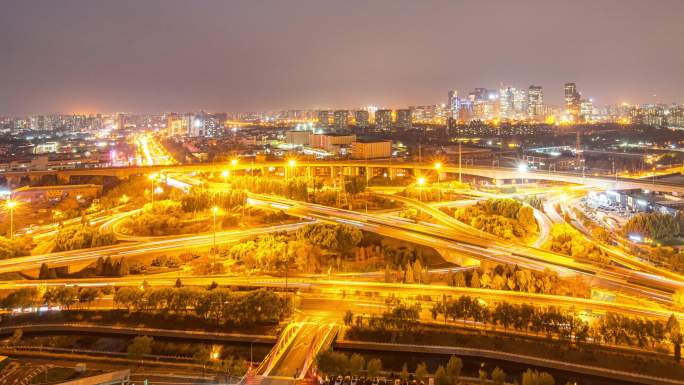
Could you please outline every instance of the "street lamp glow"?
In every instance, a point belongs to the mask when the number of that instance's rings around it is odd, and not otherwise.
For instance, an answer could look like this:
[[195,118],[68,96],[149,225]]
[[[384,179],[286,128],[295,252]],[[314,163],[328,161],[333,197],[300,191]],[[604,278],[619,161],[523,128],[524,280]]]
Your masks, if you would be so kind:
[[13,237],[13,216],[14,208],[18,205],[17,201],[11,199],[7,199],[5,203],[6,208],[9,210],[10,214],[10,239],[14,238]]
[[233,158],[231,161],[231,165],[234,166],[235,166],[239,163],[238,162],[237,158]]
[[520,163],[517,168],[518,172],[524,173],[528,171],[528,167],[527,164],[524,163]]
[[426,181],[427,180],[423,177],[419,177],[417,180],[417,184],[420,186],[421,186],[425,185]]
[[159,175],[155,173],[153,173],[148,175],[148,179],[153,180],[157,179]]
[[442,163],[440,162],[435,162],[434,167],[436,170],[440,170],[442,167]]
[[294,159],[290,159],[288,162],[288,165],[291,167],[295,167],[297,163],[298,162]]

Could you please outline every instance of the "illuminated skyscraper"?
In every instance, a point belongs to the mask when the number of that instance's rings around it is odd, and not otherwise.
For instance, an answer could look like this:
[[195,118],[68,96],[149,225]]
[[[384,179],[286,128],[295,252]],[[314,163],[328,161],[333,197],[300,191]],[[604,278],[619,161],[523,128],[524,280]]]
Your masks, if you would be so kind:
[[512,119],[514,116],[514,89],[511,87],[507,87],[505,88],[501,88],[499,92],[499,113],[501,119]]
[[570,83],[565,83],[564,88],[565,114],[574,122],[578,121],[580,109],[580,95],[576,87],[576,83],[568,82]]
[[534,121],[539,122],[543,121],[545,117],[544,109],[543,96],[543,91],[541,86],[531,85],[528,89],[527,101],[528,117],[529,119]]
[[339,130],[341,130],[347,128],[347,122],[349,114],[349,110],[337,110],[333,112],[334,123],[334,127]]
[[580,109],[579,113],[580,117],[580,120],[584,122],[588,122],[592,121],[594,116],[593,109],[593,100],[589,99],[585,99],[587,100],[581,100],[580,105]]
[[388,109],[380,109],[375,112],[375,125],[378,130],[388,130],[392,125],[392,110]]
[[513,97],[513,118],[519,120],[525,119],[527,115],[527,95],[525,89],[520,89],[514,88],[512,89]]
[[449,90],[448,93],[447,109],[449,110],[448,117],[450,117],[457,118],[458,114],[459,103],[458,98],[458,94],[457,90]]
[[176,114],[169,114],[167,117],[166,129],[169,136],[184,136],[188,134],[188,121],[187,119]]
[[368,127],[370,120],[370,116],[369,111],[365,110],[355,110],[354,113],[355,123],[357,127],[359,127],[363,128]]
[[326,127],[329,125],[330,115],[330,111],[326,110],[319,110],[317,114],[318,120],[319,125]]
[[405,129],[409,129],[412,127],[412,123],[411,118],[412,114],[410,109],[400,109],[396,111],[396,120],[397,126]]

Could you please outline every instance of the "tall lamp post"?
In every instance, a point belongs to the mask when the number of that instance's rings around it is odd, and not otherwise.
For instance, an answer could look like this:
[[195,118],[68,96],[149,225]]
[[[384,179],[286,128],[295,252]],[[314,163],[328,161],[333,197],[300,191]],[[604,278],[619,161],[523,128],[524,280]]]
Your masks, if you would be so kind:
[[235,174],[235,167],[236,167],[238,163],[238,159],[237,158],[233,158],[232,160],[231,158],[231,174]]
[[440,197],[442,196],[441,191],[441,183],[440,185],[441,179],[441,173],[442,163],[438,161],[439,162],[435,162],[434,167],[436,171],[437,175],[438,195],[440,202],[442,198]]
[[297,162],[295,159],[291,159],[288,161],[288,165],[290,170],[289,174],[289,178],[291,178],[293,176],[295,167],[296,167]]
[[147,177],[150,179],[152,186],[151,191],[150,189],[151,195],[151,203],[153,207],[154,205],[154,200],[155,188],[156,184],[155,183],[158,176],[157,174],[151,174]]
[[10,239],[14,238],[13,237],[13,213],[14,209],[17,205],[17,201],[9,199],[8,199],[5,204],[6,208],[9,209],[10,215]]
[[458,155],[459,165],[459,184],[462,184],[462,155],[461,146],[461,142],[459,139],[458,145],[459,143],[458,151],[459,151]]
[[419,190],[419,199],[422,203],[422,188],[425,184],[426,181],[424,177],[423,178],[422,176],[417,179],[417,182]]

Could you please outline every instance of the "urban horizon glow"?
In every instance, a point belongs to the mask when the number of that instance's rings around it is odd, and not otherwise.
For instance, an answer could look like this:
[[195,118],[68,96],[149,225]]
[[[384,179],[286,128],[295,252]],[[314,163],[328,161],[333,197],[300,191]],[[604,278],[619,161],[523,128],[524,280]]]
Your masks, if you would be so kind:
[[125,1],[97,4],[79,0],[61,2],[47,2],[38,7],[26,2],[0,1],[0,48],[5,54],[0,66],[0,115],[25,115],[38,113],[107,112],[139,113],[200,110],[241,112],[286,109],[352,108],[368,105],[392,107],[444,103],[444,89],[470,90],[481,86],[496,89],[510,85],[525,88],[532,84],[543,86],[548,105],[563,104],[562,84],[575,81],[597,105],[682,102],[684,54],[675,49],[684,31],[678,17],[684,10],[682,1],[640,2],[636,1],[568,2],[523,1],[478,3],[450,2],[404,2],[384,1],[323,4],[316,2],[235,2]]

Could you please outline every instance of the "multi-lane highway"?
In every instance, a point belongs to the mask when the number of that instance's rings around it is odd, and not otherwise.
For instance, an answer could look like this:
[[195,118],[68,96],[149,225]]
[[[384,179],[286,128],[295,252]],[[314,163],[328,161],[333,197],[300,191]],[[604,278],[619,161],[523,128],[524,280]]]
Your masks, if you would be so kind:
[[294,201],[274,196],[250,194],[251,203],[268,205],[284,210],[289,214],[300,217],[350,225],[386,236],[405,240],[443,250],[448,250],[470,256],[477,259],[509,264],[514,263],[524,267],[540,270],[548,268],[558,271],[560,275],[572,275],[579,274],[589,279],[591,284],[637,296],[647,295],[652,299],[671,304],[671,292],[684,287],[684,282],[641,271],[637,271],[615,266],[610,266],[603,268],[586,263],[578,262],[569,257],[524,245],[501,241],[488,234],[472,235],[472,227],[466,231],[459,231],[452,228],[431,226],[390,218],[302,202]]
[[[29,270],[40,268],[41,264],[46,263],[50,268],[86,262],[108,257],[113,258],[143,256],[156,253],[179,251],[191,251],[211,247],[214,242],[213,232],[208,234],[176,236],[147,242],[132,242],[110,246],[37,255],[0,260],[0,273]],[[269,233],[292,231],[300,227],[304,223],[295,223],[282,225],[241,230],[232,230],[216,232],[216,245],[223,245],[236,242],[252,236]]]

